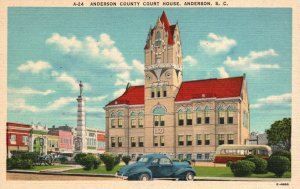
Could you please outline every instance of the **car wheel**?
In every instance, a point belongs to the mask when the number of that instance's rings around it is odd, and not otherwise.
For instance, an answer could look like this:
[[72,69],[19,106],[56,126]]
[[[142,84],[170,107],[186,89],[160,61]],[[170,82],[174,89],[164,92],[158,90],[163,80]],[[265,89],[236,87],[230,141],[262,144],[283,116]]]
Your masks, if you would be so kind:
[[147,181],[151,179],[149,174],[145,173],[144,173],[140,175],[139,178],[140,181]]
[[188,181],[193,181],[194,179],[194,174],[191,172],[187,172],[185,176],[185,180]]

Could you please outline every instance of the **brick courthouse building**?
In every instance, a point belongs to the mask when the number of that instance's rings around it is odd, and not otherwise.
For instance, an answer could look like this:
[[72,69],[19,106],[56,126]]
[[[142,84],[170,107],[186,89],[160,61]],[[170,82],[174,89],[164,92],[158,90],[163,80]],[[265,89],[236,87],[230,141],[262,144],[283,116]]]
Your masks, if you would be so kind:
[[146,44],[144,48],[145,58],[145,85],[141,86],[127,86],[125,93],[105,106],[106,114],[106,151],[118,154],[130,155],[134,158],[140,155],[150,153],[163,153],[168,155],[172,158],[185,158],[201,160],[205,160],[210,159],[215,151],[217,146],[221,144],[244,144],[249,137],[250,126],[249,121],[249,107],[247,95],[247,85],[245,76],[220,79],[212,79],[189,81],[182,82],[182,67],[183,69],[181,48],[180,33],[178,25],[171,25],[164,11],[156,24],[149,32]]

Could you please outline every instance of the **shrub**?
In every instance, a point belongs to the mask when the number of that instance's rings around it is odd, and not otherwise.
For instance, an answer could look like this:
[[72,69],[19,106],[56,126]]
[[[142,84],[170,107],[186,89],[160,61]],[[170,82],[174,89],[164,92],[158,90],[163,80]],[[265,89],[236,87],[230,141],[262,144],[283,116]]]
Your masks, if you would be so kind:
[[80,154],[76,154],[74,158],[75,162],[79,164],[80,164],[81,161],[83,157],[84,157],[88,154],[82,153],[78,153]]
[[103,154],[100,155],[101,162],[102,160],[105,165],[107,171],[109,171],[113,170],[114,166],[115,166],[116,158],[116,157],[111,154],[107,153],[105,153]]
[[290,167],[290,161],[287,157],[281,156],[273,156],[269,158],[268,163],[268,170],[271,172],[275,173],[276,177],[282,177],[285,171],[288,171]]
[[255,164],[253,162],[246,160],[239,160],[239,161],[232,163],[230,167],[232,172],[233,172],[234,176],[239,177],[243,177],[250,176],[253,172],[255,169]]
[[101,164],[101,162],[99,158],[97,156],[96,159],[94,162],[94,169],[98,169]]
[[256,156],[251,154],[246,156],[245,156],[244,160],[247,160],[253,158],[259,158]]
[[38,160],[39,154],[36,152],[17,152],[12,156],[20,159],[29,159],[34,163],[38,162]]
[[233,161],[227,161],[226,166],[226,167],[230,167],[232,165]]
[[269,157],[276,156],[283,156],[287,158],[291,161],[291,152],[283,150],[281,150],[273,152],[271,156]]
[[129,156],[124,156],[123,155],[122,160],[127,166],[129,162],[130,162],[131,158],[130,156]]
[[121,157],[119,156],[115,156],[114,159],[114,166],[118,165],[120,163]]
[[[94,168],[94,165],[97,160],[97,158],[92,154],[87,154],[87,155],[81,158],[80,165],[84,166],[85,171],[86,170],[90,170]],[[97,165],[96,166],[97,168]]]
[[267,168],[268,164],[267,161],[261,158],[250,158],[246,160],[253,162],[255,164],[255,168],[254,173],[259,174],[263,174],[268,172]]
[[7,168],[9,169],[13,169],[17,168],[22,169],[30,169],[34,167],[34,165],[31,159],[22,159],[18,157],[14,156],[12,156],[12,158],[7,159]]

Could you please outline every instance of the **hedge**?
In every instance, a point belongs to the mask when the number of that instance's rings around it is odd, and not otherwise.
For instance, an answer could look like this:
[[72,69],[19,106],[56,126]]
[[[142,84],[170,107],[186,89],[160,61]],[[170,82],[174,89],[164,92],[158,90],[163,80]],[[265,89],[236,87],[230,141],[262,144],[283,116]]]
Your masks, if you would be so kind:
[[232,172],[235,175],[233,176],[240,177],[245,177],[249,176],[254,172],[255,168],[255,164],[253,162],[246,160],[239,160],[239,161],[232,163],[230,167]]

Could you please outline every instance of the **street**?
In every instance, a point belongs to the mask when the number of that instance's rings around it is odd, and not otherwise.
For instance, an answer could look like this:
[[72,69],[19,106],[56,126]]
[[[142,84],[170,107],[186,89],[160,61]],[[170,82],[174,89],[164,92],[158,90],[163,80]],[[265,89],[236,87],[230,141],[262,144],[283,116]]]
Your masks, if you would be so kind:
[[78,176],[60,175],[44,175],[40,174],[20,173],[7,173],[7,180],[110,180],[119,181],[123,181],[123,180],[119,178],[104,177],[100,177],[82,176]]

